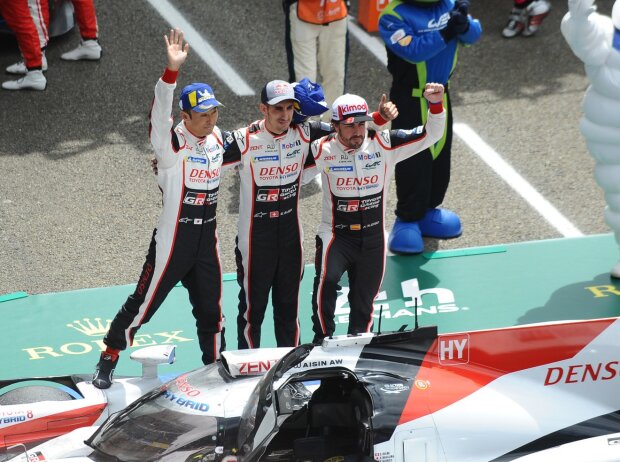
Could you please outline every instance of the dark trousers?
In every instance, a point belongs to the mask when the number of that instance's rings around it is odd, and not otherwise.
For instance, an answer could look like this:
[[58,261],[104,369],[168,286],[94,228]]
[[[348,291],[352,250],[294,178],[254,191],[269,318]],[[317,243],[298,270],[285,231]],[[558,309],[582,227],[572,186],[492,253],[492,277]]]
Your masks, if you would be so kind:
[[[450,181],[452,130],[453,121],[449,94],[447,91],[444,101],[447,112],[446,131],[443,138],[436,144],[434,153],[429,149],[396,164],[395,174],[397,201],[396,215],[402,220],[410,222],[422,219],[428,209],[438,207],[443,201]],[[392,123],[392,129],[407,129],[416,127],[425,123],[427,115],[427,106],[425,98],[412,97],[412,91],[411,87],[392,86],[390,93],[390,98],[398,107],[399,115]]]
[[243,255],[238,245],[235,250],[237,266],[237,279],[240,286],[237,322],[239,349],[256,348],[260,347],[261,337],[261,329],[268,303],[270,290],[272,298],[275,338],[278,347],[290,347],[298,345],[300,332],[298,320],[299,296],[299,288],[303,272],[302,249],[299,240],[290,235],[286,241],[292,244],[284,246],[275,239],[261,239],[261,245],[251,245],[249,255]]
[[318,235],[316,238],[315,275],[312,299],[313,311],[312,319],[315,343],[335,332],[335,313],[337,293],[341,288],[339,284],[343,274],[347,271],[349,282],[348,298],[350,308],[348,333],[353,334],[371,331],[372,324],[373,301],[379,291],[384,274],[385,260],[385,242],[383,232],[367,238],[346,238],[338,236],[325,243]]
[[156,238],[157,230],[154,231],[147,256],[136,288],[116,315],[103,342],[111,348],[123,350],[132,344],[135,335],[141,326],[149,321],[175,286],[180,280],[188,291],[193,315],[196,320],[197,334],[204,364],[212,363],[219,357],[219,353],[225,349],[223,322],[221,307],[222,277],[214,226],[204,230],[194,225],[186,225],[185,228],[194,227],[186,232],[180,230],[174,248],[166,243],[158,243]]

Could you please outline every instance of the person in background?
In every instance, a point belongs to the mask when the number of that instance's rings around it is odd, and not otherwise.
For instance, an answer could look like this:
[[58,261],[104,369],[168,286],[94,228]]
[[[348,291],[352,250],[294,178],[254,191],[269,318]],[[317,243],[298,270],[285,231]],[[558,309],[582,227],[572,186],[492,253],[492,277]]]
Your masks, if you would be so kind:
[[[24,76],[16,80],[4,82],[1,87],[8,90],[44,90],[48,82],[43,74],[49,68],[45,53],[49,40],[49,24],[50,20],[48,0],[0,0],[0,13],[5,19],[10,28],[15,32],[22,55],[22,60],[7,67],[6,73]],[[71,0],[74,8],[75,16],[81,36],[81,42],[76,48],[61,55],[61,59],[70,61],[83,60],[100,60],[102,49],[98,41],[98,30],[94,0]]]
[[542,22],[549,12],[551,8],[549,1],[545,0],[514,0],[514,4],[509,15],[508,21],[502,32],[502,36],[506,38],[513,38],[520,34],[527,37],[531,36],[537,32]]
[[379,32],[386,46],[388,58],[388,69],[392,76],[390,99],[399,107],[399,117],[392,122],[392,129],[420,126],[426,121],[427,104],[423,94],[426,82],[438,82],[446,87],[444,104],[447,114],[446,131],[439,141],[421,153],[397,164],[395,173],[397,204],[395,212],[396,218],[388,240],[388,247],[392,252],[402,254],[417,254],[424,250],[423,236],[438,238],[454,238],[462,234],[462,224],[457,214],[440,206],[444,199],[450,180],[452,133],[452,116],[449,89],[449,81],[455,70],[458,52],[462,45],[470,45],[479,40],[482,30],[479,22],[468,14],[469,0],[394,0],[382,11],[379,21]]
[[102,51],[98,38],[98,26],[95,7],[94,0],[71,0],[74,7],[75,15],[81,38],[80,44],[76,48],[61,55],[61,59],[70,61],[83,60],[100,60]]
[[45,26],[45,21],[35,23],[31,12],[37,11],[43,15],[43,11],[48,9],[42,6],[48,0],[40,0],[29,5],[28,0],[0,0],[0,14],[15,34],[23,61],[10,66],[6,70],[10,73],[24,75],[20,79],[2,82],[2,88],[6,90],[45,90],[47,82],[43,72],[47,67],[43,50],[47,44],[47,28],[38,28],[37,24]]
[[348,0],[283,0],[283,7],[285,14],[285,46],[287,57],[289,73],[289,81],[294,82],[306,78],[313,82],[319,82],[324,90],[325,98],[329,108],[335,99],[344,93],[348,47],[347,19],[348,9]]

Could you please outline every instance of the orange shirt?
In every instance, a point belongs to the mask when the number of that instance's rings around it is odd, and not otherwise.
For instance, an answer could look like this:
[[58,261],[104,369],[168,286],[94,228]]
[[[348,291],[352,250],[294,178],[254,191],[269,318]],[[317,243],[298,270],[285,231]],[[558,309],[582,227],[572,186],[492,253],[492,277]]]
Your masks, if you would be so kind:
[[297,11],[298,18],[305,22],[321,25],[336,21],[345,18],[347,15],[347,8],[344,0],[298,0]]

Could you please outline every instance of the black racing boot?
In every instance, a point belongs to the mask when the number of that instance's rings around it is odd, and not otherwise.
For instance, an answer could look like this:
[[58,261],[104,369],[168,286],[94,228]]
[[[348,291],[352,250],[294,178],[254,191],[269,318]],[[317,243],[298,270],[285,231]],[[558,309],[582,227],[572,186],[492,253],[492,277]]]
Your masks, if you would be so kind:
[[118,356],[115,357],[111,354],[106,352],[102,352],[100,359],[96,367],[95,373],[93,377],[93,385],[100,389],[107,389],[112,385],[113,379],[113,373],[118,362]]

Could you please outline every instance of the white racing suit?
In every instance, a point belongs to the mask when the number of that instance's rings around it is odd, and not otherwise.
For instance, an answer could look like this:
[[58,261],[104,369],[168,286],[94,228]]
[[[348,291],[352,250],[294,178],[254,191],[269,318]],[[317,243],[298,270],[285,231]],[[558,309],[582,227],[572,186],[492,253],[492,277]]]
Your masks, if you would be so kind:
[[142,324],[147,323],[179,280],[188,290],[204,364],[214,362],[225,346],[221,305],[222,277],[216,229],[216,209],[224,149],[220,130],[216,126],[211,135],[199,138],[190,133],[182,121],[173,130],[171,112],[174,90],[176,86],[176,73],[166,70],[162,78],[157,82],[150,120],[150,137],[158,163],[157,180],[163,195],[163,206],[159,221],[153,235],[147,256],[135,290],[116,315],[104,340],[106,346],[121,350],[132,344],[135,334]]
[[317,243],[315,263],[316,273],[312,300],[313,306],[313,326],[315,343],[335,332],[334,314],[340,279],[346,270],[348,274],[350,289],[348,295],[350,310],[348,333],[352,334],[369,331],[372,326],[373,301],[381,286],[385,266],[386,244],[384,222],[387,190],[397,162],[404,160],[434,144],[443,134],[446,116],[441,105],[432,105],[426,125],[409,130],[369,131],[361,147],[355,151],[345,147],[334,133],[312,143],[312,150],[315,166],[307,169],[304,180],[309,181],[309,177],[320,172],[322,176],[323,194],[322,219],[316,239]]

